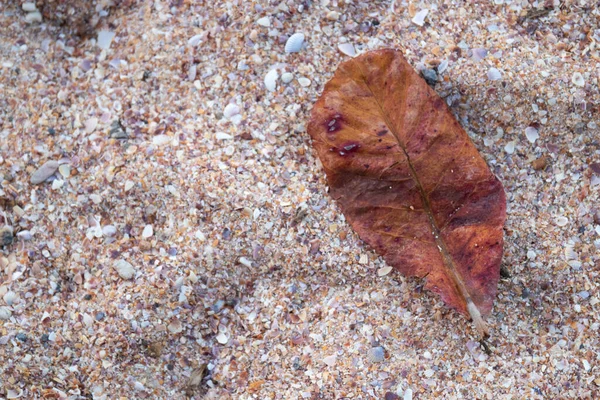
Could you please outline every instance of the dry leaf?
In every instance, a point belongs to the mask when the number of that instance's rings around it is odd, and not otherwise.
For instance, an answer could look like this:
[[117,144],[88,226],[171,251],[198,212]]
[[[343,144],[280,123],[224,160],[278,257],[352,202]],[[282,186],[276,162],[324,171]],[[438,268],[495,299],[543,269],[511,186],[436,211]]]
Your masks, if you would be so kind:
[[346,218],[362,239],[384,257],[387,263],[406,275],[427,278],[426,287],[439,294],[445,303],[473,319],[481,335],[487,337],[488,331],[482,317],[491,311],[496,292],[503,246],[503,226],[505,218],[505,194],[501,183],[491,172],[465,132],[452,115],[444,102],[407,63],[400,52],[392,50],[371,51],[341,64],[314,107],[308,129],[326,172],[332,196],[336,199]]

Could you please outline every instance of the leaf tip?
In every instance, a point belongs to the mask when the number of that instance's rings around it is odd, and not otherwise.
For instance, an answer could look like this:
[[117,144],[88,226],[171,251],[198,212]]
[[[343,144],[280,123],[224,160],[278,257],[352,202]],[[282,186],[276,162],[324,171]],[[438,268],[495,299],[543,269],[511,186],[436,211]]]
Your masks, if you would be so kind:
[[470,300],[469,300],[467,305],[467,309],[479,333],[483,339],[489,337],[489,330],[486,323],[484,322],[480,312],[476,305]]

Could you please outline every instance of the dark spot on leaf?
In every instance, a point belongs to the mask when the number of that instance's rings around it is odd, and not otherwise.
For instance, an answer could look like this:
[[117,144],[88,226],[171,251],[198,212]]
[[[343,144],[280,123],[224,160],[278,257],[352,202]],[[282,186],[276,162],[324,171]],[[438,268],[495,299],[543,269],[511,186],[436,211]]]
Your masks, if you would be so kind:
[[385,135],[385,134],[389,131],[385,129],[380,131],[377,133],[377,137],[378,136],[380,137]]

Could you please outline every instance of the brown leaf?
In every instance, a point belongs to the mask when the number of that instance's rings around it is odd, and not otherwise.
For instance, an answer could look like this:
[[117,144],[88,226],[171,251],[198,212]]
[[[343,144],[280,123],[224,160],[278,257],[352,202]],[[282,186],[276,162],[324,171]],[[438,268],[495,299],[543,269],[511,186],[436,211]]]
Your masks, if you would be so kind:
[[487,328],[481,316],[491,311],[496,292],[503,247],[503,226],[505,218],[505,194],[501,183],[492,173],[465,132],[452,115],[445,103],[418,75],[399,52],[394,50],[380,50],[370,52],[341,64],[313,109],[308,131],[326,172],[332,196],[336,199],[346,218],[363,240],[373,247],[389,264],[408,276],[427,277],[426,287],[439,294],[445,303],[473,319],[481,335],[488,336]]

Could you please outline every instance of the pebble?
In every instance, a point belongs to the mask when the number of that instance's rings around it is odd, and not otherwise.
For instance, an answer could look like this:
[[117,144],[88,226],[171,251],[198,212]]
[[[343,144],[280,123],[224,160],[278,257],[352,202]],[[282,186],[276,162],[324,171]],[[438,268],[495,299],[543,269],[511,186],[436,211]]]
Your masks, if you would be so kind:
[[422,71],[421,69],[421,74],[427,83],[428,85],[433,86],[437,83],[438,79],[438,77],[436,71],[432,69],[423,69]]
[[135,390],[140,391],[144,391],[145,389],[144,385],[141,383],[137,381],[134,384],[134,386]]
[[12,315],[12,311],[7,307],[3,306],[1,307],[0,308],[0,320],[8,320]]
[[160,135],[154,136],[152,139],[152,143],[157,146],[161,146],[169,143],[172,141],[172,137],[168,135],[164,134],[162,134]]
[[301,78],[298,78],[298,83],[299,81],[300,86],[305,87],[309,87],[311,85],[311,81],[307,78],[303,77],[299,77]]
[[119,275],[122,279],[129,280],[133,278],[135,274],[135,270],[132,264],[126,261],[126,260],[120,259],[122,260],[118,260],[113,264],[113,268],[117,271]]
[[293,74],[288,72],[286,72],[282,74],[281,77],[282,82],[287,84],[293,80]]
[[149,224],[145,226],[142,233],[142,237],[145,239],[149,238],[149,237],[153,236],[153,226]]
[[116,234],[117,230],[113,225],[107,225],[102,228],[102,232],[105,236],[110,237],[114,236]]
[[39,184],[45,181],[56,172],[59,167],[59,162],[51,160],[45,163],[31,175],[31,184]]
[[276,89],[277,84],[276,82],[278,78],[278,73],[276,69],[271,69],[266,75],[264,79],[264,83],[267,90],[271,92],[275,91]]
[[527,253],[527,257],[529,260],[533,260],[535,259],[537,255],[535,251],[531,250],[530,249]]
[[199,34],[192,36],[188,41],[188,45],[195,47],[195,46],[199,45],[203,37],[203,34]]
[[326,16],[327,19],[331,21],[337,21],[340,17],[341,14],[337,11],[329,11]]
[[377,363],[381,362],[385,360],[385,351],[383,347],[379,346],[369,349],[367,355],[368,359],[373,363]]
[[525,129],[525,134],[527,138],[530,143],[534,143],[539,137],[538,130],[535,128],[530,126]]
[[585,85],[585,81],[581,73],[577,72],[575,72],[572,77],[572,83],[575,85],[580,87],[584,87]]
[[413,398],[413,393],[412,389],[409,388],[404,391],[403,400],[412,400]]
[[414,25],[422,26],[424,25],[425,19],[429,11],[428,9],[423,9],[415,14],[415,15],[412,19],[412,23],[416,24]]
[[338,45],[338,50],[343,54],[348,56],[353,57],[356,55],[356,51],[354,46],[350,43],[343,43]]
[[588,291],[582,291],[578,293],[579,297],[584,300],[589,298],[590,294]]
[[16,337],[17,339],[23,342],[27,341],[27,339],[28,339],[26,334],[21,332],[16,335]]
[[498,69],[494,68],[490,68],[487,73],[487,75],[488,79],[493,81],[502,79],[502,75],[500,71]]
[[120,122],[120,120],[116,120],[111,124],[111,128],[109,134],[110,138],[121,139],[125,139],[128,137],[122,126]]
[[286,43],[285,48],[285,52],[288,53],[292,53],[299,52],[302,48],[305,38],[304,34],[300,33],[295,33],[289,37]]
[[3,226],[5,227],[0,228],[0,246],[6,246],[10,245],[13,241],[13,230],[12,228],[8,226]]
[[96,312],[95,319],[98,321],[100,321],[104,319],[106,315],[104,312],[98,312],[97,314]]

